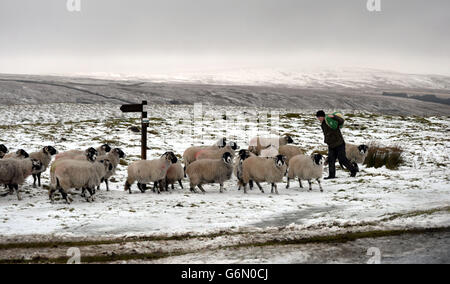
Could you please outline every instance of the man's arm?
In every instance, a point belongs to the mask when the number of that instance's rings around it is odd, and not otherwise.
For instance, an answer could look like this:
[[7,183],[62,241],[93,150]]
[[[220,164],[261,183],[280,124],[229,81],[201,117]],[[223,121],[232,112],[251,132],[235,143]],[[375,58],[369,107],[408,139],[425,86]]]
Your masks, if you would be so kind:
[[329,115],[329,117],[337,121],[338,123],[338,125],[343,125],[344,121],[345,120],[341,118],[341,117],[333,115]]

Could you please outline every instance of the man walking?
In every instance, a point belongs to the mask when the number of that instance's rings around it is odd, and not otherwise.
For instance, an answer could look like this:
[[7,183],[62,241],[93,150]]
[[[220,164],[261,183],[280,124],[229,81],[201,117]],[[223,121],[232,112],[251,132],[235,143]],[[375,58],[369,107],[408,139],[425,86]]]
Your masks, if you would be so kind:
[[325,117],[325,111],[321,110],[316,113],[317,118],[321,123],[321,127],[323,131],[324,135],[324,141],[328,146],[328,156],[329,172],[329,176],[323,179],[332,179],[336,178],[335,173],[336,171],[335,166],[336,158],[339,159],[340,163],[350,170],[351,174],[350,177],[355,177],[357,170],[350,162],[346,157],[345,148],[345,142],[339,127],[343,125],[344,121],[341,117],[334,115],[328,115],[328,117],[337,121],[338,126],[334,129],[327,124]]

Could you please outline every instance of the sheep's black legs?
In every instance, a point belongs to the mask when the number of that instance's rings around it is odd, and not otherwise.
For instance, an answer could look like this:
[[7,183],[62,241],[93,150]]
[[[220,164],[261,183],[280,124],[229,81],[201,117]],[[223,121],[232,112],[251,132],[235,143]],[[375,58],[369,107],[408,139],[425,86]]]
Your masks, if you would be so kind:
[[302,179],[298,178],[300,188],[303,188],[301,181],[301,180]]
[[106,186],[108,192],[109,190],[109,183],[108,179],[105,179],[105,182]]
[[323,189],[321,185],[320,179],[317,179],[318,185],[319,183],[320,191],[323,192]]
[[184,189],[183,186],[183,185],[181,180],[178,181],[181,188]]
[[279,194],[277,189],[277,185],[274,183],[272,183],[271,186],[271,193],[273,193],[274,191],[275,188],[275,192],[277,194]]
[[286,189],[288,189],[290,185],[290,180],[288,176],[287,181]]
[[38,186],[41,187],[41,173],[39,173],[37,174],[38,182]]
[[198,186],[200,190],[204,193],[207,192],[203,189],[202,185],[199,184]]
[[309,189],[311,192],[312,188],[312,184],[311,180],[308,180],[309,185]]
[[264,193],[264,191],[262,187],[259,182],[255,182],[262,193]]
[[250,180],[249,182],[250,190],[253,190],[254,184],[253,185],[253,180]]
[[36,187],[37,175],[36,174],[32,174],[33,178],[33,187]]
[[223,183],[221,183],[220,186],[220,193],[223,193]]

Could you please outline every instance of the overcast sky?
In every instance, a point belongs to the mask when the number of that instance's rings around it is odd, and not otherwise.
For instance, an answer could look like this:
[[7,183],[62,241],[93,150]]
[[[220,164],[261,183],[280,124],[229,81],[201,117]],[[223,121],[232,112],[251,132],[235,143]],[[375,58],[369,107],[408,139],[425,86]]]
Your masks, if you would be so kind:
[[61,74],[103,72],[137,74],[149,74],[254,67],[366,67],[392,70],[411,73],[429,73],[450,75],[450,41],[449,37],[450,17],[450,0],[381,0],[381,12],[369,12],[366,7],[367,0],[170,0],[81,0],[81,12],[69,12],[66,7],[67,0],[0,0],[0,73],[54,73]]

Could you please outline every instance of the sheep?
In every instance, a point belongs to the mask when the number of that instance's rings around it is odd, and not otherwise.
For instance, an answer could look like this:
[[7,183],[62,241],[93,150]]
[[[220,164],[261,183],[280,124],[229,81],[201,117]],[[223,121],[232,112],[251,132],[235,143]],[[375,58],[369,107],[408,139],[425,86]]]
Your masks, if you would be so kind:
[[[250,157],[255,156],[255,154],[251,153],[249,150],[245,149],[241,149],[238,154],[237,160],[234,167],[234,175],[237,177],[238,181],[238,190],[240,190],[243,186],[244,185],[242,179],[242,164],[244,160]],[[251,179],[249,182],[250,185],[250,189],[253,189],[253,182]]]
[[185,164],[184,167],[184,171],[186,171],[187,166],[191,163],[195,161],[196,159],[195,155],[200,151],[203,150],[216,150],[220,148],[222,148],[226,146],[226,138],[224,137],[219,139],[216,143],[210,146],[192,146],[186,149],[183,154],[183,159]]
[[84,195],[84,190],[87,189],[91,195],[85,199],[89,202],[94,200],[95,189],[101,182],[107,172],[112,170],[112,164],[107,160],[98,160],[94,162],[73,160],[62,160],[55,164],[54,173],[51,178],[51,183],[49,191],[49,197],[52,203],[54,202],[54,192],[59,191],[67,203],[70,204],[72,200],[68,195],[70,188],[83,188],[83,192],[82,195]]
[[287,136],[279,137],[280,138],[274,137],[255,137],[250,140],[248,149],[253,153],[259,156],[261,154],[261,150],[265,149],[272,145],[273,146],[277,147],[288,144],[289,143],[294,143],[293,139],[290,136],[286,135]]
[[39,160],[42,164],[43,165],[40,171],[36,172],[33,172],[33,178],[34,182],[33,183],[33,187],[36,187],[36,180],[38,180],[38,186],[41,187],[41,175],[43,171],[44,173],[50,164],[53,155],[59,154],[58,153],[58,152],[54,147],[50,146],[45,146],[42,150],[38,152],[34,152],[30,154],[30,157],[34,159]]
[[[119,148],[115,148],[108,153],[108,154],[97,157],[97,159],[105,160],[109,160],[111,163],[113,167],[111,171],[108,171],[103,181],[104,181],[106,185],[107,191],[109,191],[109,178],[113,176],[118,165],[119,165],[120,161],[121,158],[125,158],[125,153]],[[100,186],[96,189],[100,190]]]
[[247,185],[251,179],[257,184],[262,193],[265,193],[259,183],[265,181],[271,183],[271,193],[273,193],[275,188],[275,193],[278,194],[276,183],[281,181],[286,172],[287,167],[285,162],[286,158],[282,155],[278,155],[273,158],[251,157],[246,159],[243,163],[243,167],[242,180],[244,184],[244,193],[247,193]]
[[311,180],[316,179],[319,185],[321,193],[323,189],[321,185],[320,178],[322,177],[323,169],[323,163],[324,157],[318,153],[314,153],[309,156],[303,154],[294,156],[291,160],[290,163],[288,175],[288,181],[286,187],[289,188],[290,183],[290,179],[295,179],[295,177],[298,177],[299,184],[300,188],[303,188],[301,180],[308,180],[309,186],[309,190],[312,190],[312,184]]
[[165,186],[166,192],[168,189],[168,185],[171,184],[171,188],[174,189],[174,182],[178,182],[181,188],[183,189],[182,178],[183,180],[184,174],[184,170],[180,160],[179,159],[176,163],[171,165],[168,170],[166,174],[165,182]]
[[16,151],[17,152],[7,154],[2,158],[5,159],[24,159],[29,157],[29,155],[25,150],[21,149],[20,149]]
[[279,151],[278,152],[278,147],[273,145],[270,145],[270,146],[264,149],[261,149],[260,154],[259,156],[262,157],[268,158],[268,157],[272,158],[278,155]]
[[4,144],[0,144],[0,160],[1,158],[2,160],[5,155],[6,154],[8,153],[8,149]]
[[214,183],[220,183],[220,192],[223,193],[223,183],[230,179],[233,171],[233,167],[232,156],[230,152],[226,152],[222,154],[222,159],[208,159],[198,160],[190,164],[187,169],[186,172],[189,177],[190,183],[190,188],[191,192],[197,192],[194,187],[198,187],[204,194],[205,191],[202,186],[203,184]]
[[[138,183],[138,187],[143,194],[146,189],[144,184],[152,182],[160,182],[165,178],[167,171],[172,164],[176,163],[178,159],[173,152],[165,152],[159,159],[149,160],[143,160],[134,162],[128,166],[127,172],[128,176],[125,185],[125,192],[127,189],[131,195],[131,187],[136,180]],[[158,188],[158,194],[160,191]]]
[[[366,156],[367,158],[368,150],[368,146],[364,144],[358,145],[350,144],[346,144],[345,147],[346,155],[347,159],[351,162],[358,172],[359,170],[358,164],[360,164],[364,163]],[[341,168],[344,168],[343,164],[339,161]]]
[[289,162],[291,158],[297,155],[304,154],[304,151],[300,148],[298,146],[290,145],[283,145],[278,148],[278,152],[281,156],[282,155],[286,156],[286,163],[289,168]]
[[21,185],[33,172],[40,171],[43,166],[40,161],[32,158],[28,158],[24,159],[14,159],[0,160],[0,184],[6,184],[11,191],[16,191],[17,197],[20,201],[22,199],[19,190],[18,185]]
[[105,144],[95,149],[91,147],[83,151],[84,150],[70,150],[59,154],[55,156],[55,160],[64,159],[73,159],[73,157],[78,156],[83,156],[89,153],[89,152],[93,153],[94,151],[92,150],[96,150],[95,155],[98,156],[106,155],[107,153],[111,151],[111,147],[107,144]]
[[224,153],[228,152],[232,155],[233,159],[235,155],[235,150],[239,149],[239,146],[234,142],[230,142],[229,144],[222,148],[218,149],[206,149],[198,151],[195,156],[196,160],[209,159],[221,159]]

